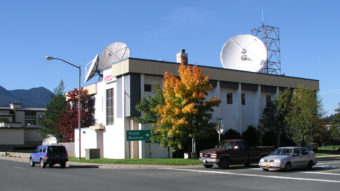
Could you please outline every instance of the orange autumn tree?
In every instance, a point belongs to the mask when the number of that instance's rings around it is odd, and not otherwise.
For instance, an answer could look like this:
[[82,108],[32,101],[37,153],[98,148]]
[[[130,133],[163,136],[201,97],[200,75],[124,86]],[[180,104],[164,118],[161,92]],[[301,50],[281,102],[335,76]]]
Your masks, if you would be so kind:
[[214,128],[215,123],[209,122],[211,118],[211,112],[213,111],[213,107],[217,107],[221,101],[216,98],[206,99],[208,92],[212,89],[212,85],[210,84],[208,76],[204,76],[203,71],[196,66],[190,66],[181,63],[178,70],[179,78],[167,72],[165,72],[163,79],[163,95],[165,104],[159,105],[157,106],[157,110],[160,117],[158,119],[155,125],[153,139],[159,141],[163,147],[170,147],[174,150],[183,149],[183,145],[194,139],[200,138],[207,134],[206,132]]

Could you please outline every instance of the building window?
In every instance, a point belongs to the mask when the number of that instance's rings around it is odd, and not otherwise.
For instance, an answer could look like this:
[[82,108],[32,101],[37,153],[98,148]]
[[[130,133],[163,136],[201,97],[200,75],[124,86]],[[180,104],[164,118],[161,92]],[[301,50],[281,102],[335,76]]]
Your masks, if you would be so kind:
[[144,87],[144,91],[147,92],[151,92],[152,90],[152,85],[148,84],[145,84]]
[[233,104],[233,100],[232,93],[227,93],[227,104]]
[[114,120],[113,121],[114,117],[114,99],[113,88],[109,89],[107,89],[106,92],[106,121],[107,125],[112,125]]
[[34,111],[25,111],[25,126],[27,126],[36,125],[37,123],[36,116],[36,112]]
[[242,105],[246,105],[246,97],[244,93],[242,93],[241,96],[241,103]]
[[266,98],[266,105],[268,105],[271,100],[271,96],[269,95],[267,95]]

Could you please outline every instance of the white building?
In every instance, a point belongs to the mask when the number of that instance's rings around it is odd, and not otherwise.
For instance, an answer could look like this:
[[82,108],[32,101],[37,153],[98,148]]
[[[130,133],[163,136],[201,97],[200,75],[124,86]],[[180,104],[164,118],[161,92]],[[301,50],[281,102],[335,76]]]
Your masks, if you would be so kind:
[[[168,155],[168,150],[154,143],[139,141],[128,142],[126,138],[126,131],[147,129],[151,126],[138,124],[134,118],[140,115],[135,109],[135,105],[140,102],[141,98],[148,94],[152,94],[152,84],[161,83],[164,72],[167,71],[173,74],[177,75],[178,63],[167,62],[132,58],[129,58],[113,64],[111,68],[103,71],[103,80],[95,84],[90,85],[86,87],[95,100],[95,125],[89,128],[83,128],[81,133],[82,147],[82,156],[84,157],[86,148],[101,148],[101,157],[122,159],[127,158],[166,158]],[[241,133],[246,130],[249,125],[257,126],[268,99],[276,99],[279,91],[285,88],[296,88],[300,85],[315,90],[319,90],[319,81],[315,80],[277,75],[273,75],[211,67],[203,66],[198,67],[203,70],[205,75],[209,75],[213,88],[207,97],[217,96],[221,101],[220,106],[213,111],[212,121],[218,117],[223,119],[224,130],[233,129]],[[78,128],[75,131],[75,141],[76,155],[79,155],[78,150]]]

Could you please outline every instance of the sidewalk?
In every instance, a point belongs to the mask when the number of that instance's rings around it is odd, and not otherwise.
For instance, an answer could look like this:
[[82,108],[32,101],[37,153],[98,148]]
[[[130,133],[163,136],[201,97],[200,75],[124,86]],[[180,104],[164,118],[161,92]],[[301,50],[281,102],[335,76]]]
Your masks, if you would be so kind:
[[[132,164],[102,164],[90,163],[78,162],[70,161],[72,162],[67,162],[67,166],[65,167],[72,168],[91,168],[112,169],[148,169],[169,168],[203,168],[203,165],[187,165],[183,166],[161,165],[154,165]],[[28,164],[29,166],[29,158],[30,154],[26,153],[1,152],[0,153],[0,160],[10,160],[20,162],[24,162]],[[325,156],[318,156],[315,158],[320,159],[340,159],[340,155],[329,155]]]
[[[153,165],[133,164],[104,164],[88,163],[80,162],[68,161],[66,167],[71,168],[91,168],[112,169],[148,169],[169,168],[203,168],[203,166],[201,165],[186,165],[182,166],[164,165]],[[9,160],[14,161],[27,163],[28,166],[29,164],[29,153],[27,156],[26,154],[22,155],[19,154],[11,155],[4,156],[0,151],[0,160]]]

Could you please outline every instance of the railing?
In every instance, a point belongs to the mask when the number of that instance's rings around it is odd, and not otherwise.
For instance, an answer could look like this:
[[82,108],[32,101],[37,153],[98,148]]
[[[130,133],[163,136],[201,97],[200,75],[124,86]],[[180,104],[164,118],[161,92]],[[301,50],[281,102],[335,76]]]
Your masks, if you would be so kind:
[[12,127],[17,128],[23,127],[21,126],[23,125],[19,122],[0,122],[0,128],[14,128]]

